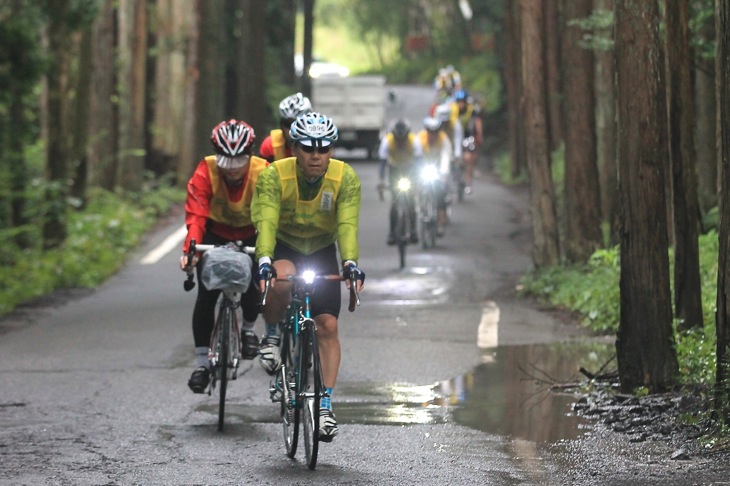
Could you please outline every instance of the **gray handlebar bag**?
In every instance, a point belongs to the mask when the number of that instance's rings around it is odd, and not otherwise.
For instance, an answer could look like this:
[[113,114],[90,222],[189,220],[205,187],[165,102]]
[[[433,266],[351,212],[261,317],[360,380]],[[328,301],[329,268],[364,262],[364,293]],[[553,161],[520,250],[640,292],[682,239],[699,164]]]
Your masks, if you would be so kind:
[[251,273],[252,261],[248,255],[230,248],[222,247],[217,247],[204,253],[202,259],[202,266],[201,279],[202,283],[208,290],[212,290],[216,289],[233,291],[243,293],[249,286],[252,277]]

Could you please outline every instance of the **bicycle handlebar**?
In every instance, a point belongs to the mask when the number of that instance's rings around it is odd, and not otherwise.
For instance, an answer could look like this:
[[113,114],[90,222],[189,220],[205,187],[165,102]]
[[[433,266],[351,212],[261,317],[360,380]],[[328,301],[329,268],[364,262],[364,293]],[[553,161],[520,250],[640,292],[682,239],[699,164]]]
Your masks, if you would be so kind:
[[[356,286],[357,279],[353,276],[349,277],[349,279],[341,275],[333,274],[328,275],[315,275],[314,280],[341,281],[349,280],[350,284],[350,294],[348,308],[349,312],[354,312],[355,308],[360,305],[360,301]],[[289,275],[284,278],[275,277],[274,279],[292,282],[299,281],[303,281],[307,283],[302,275]],[[266,300],[270,288],[271,278],[265,280],[265,290],[262,299],[262,306],[266,304]]]
[[[229,246],[231,243],[220,245],[206,244],[197,244],[195,239],[191,239],[189,246],[188,251],[185,255],[187,256],[187,265],[185,269],[187,276],[186,280],[184,282],[184,291],[190,291],[195,287],[194,274],[194,266],[192,263],[195,256],[198,252],[204,252],[219,247]],[[249,255],[255,255],[255,247],[247,246],[243,246],[240,242],[232,243],[238,250]]]

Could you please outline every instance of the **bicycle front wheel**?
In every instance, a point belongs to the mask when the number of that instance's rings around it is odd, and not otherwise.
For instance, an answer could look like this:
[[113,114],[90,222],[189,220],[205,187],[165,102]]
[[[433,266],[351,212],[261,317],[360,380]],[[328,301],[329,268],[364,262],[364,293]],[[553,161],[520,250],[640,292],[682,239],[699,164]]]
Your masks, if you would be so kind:
[[287,456],[294,459],[296,453],[299,434],[300,412],[296,402],[296,379],[293,355],[295,347],[294,336],[289,328],[282,333],[282,342],[281,351],[282,365],[277,375],[278,386],[281,390],[280,405],[280,416],[282,420],[284,439]]
[[323,388],[322,375],[315,330],[312,322],[307,328],[307,332],[301,336],[300,343],[299,369],[300,373],[300,396],[302,405],[305,453],[308,466],[313,471],[316,467],[318,453],[319,435],[320,404]]
[[397,213],[397,243],[399,255],[399,268],[402,269],[405,267],[406,253],[406,249],[408,244],[409,234],[409,222],[406,207],[405,209],[401,203]]

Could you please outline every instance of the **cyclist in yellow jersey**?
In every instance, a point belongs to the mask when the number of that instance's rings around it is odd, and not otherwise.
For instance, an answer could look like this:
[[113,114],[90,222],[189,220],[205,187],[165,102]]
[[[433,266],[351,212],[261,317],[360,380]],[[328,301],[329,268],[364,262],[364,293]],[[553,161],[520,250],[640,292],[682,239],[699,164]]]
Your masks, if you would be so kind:
[[426,117],[423,121],[424,129],[419,132],[417,136],[422,146],[423,154],[423,164],[432,164],[437,167],[440,177],[437,194],[437,236],[443,236],[447,217],[446,211],[447,205],[448,182],[451,171],[451,166],[452,146],[449,138],[442,130],[442,124],[441,120],[435,117]]
[[463,128],[464,135],[463,146],[463,158],[465,166],[465,191],[467,194],[471,193],[474,175],[474,171],[478,161],[478,151],[483,142],[483,128],[481,114],[481,108],[467,91],[462,89],[457,91],[454,96],[459,121]]
[[[366,276],[357,266],[359,252],[358,239],[358,223],[360,203],[360,181],[354,170],[347,163],[331,158],[333,145],[339,136],[332,119],[314,112],[299,116],[291,126],[290,135],[294,143],[293,147],[294,157],[277,160],[260,174],[251,206],[252,220],[258,232],[256,250],[259,267],[256,277],[262,291],[268,277],[295,275],[298,269],[308,268],[318,273],[337,274],[341,269],[345,276],[355,275],[359,292]],[[337,377],[341,353],[338,335],[338,318],[341,304],[340,283],[332,281],[321,283],[311,302],[311,311],[316,323],[324,383],[328,396],[321,400],[320,440],[327,442],[337,435],[337,422],[332,411],[331,400]],[[263,311],[267,330],[259,352],[261,364],[269,374],[274,374],[281,364],[279,348],[280,339],[278,324],[284,317],[290,297],[291,283],[272,280],[273,285]]]
[[[410,123],[406,119],[395,120],[390,132],[381,140],[378,154],[381,161],[379,174],[380,180],[379,187],[384,187],[387,172],[391,189],[391,203],[387,244],[393,246],[396,242],[395,234],[396,228],[396,183],[402,177],[406,177],[413,181],[416,169],[422,156],[422,149],[420,141],[411,131]],[[408,208],[410,215],[410,243],[418,243],[418,237],[416,227],[417,222],[414,191],[408,193]]]

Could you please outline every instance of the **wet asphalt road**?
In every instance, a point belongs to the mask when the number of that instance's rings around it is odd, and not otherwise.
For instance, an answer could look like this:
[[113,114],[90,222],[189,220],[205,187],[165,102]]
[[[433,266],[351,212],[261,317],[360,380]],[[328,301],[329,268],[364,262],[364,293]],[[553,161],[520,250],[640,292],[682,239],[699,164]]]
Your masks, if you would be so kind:
[[579,334],[576,329],[510,299],[515,276],[530,267],[527,205],[523,197],[480,176],[469,199],[454,208],[453,222],[434,250],[411,247],[405,270],[399,270],[396,249],[385,245],[388,204],[377,199],[377,163],[353,160],[363,186],[360,266],[368,274],[361,307],[351,314],[343,309],[340,328],[343,360],[333,402],[341,427],[335,443],[322,445],[316,472],[307,470],[300,457],[292,461],[286,457],[276,407],[268,401],[268,377],[256,362],[244,362],[238,380],[230,384],[225,432],[216,432],[217,398],[192,394],[185,385],[194,365],[190,319],[195,294],[182,291],[183,274],[177,267],[178,249],[147,265],[140,261],[184,223],[178,213],[150,235],[119,274],[91,294],[58,305],[1,321],[0,325],[0,485],[203,484],[405,484],[551,484],[552,466],[540,446],[546,441],[575,435],[575,424],[565,422],[566,408],[539,410],[535,416],[518,412],[525,401],[514,395],[514,384],[524,379],[512,372],[544,350],[539,344],[557,342]]

